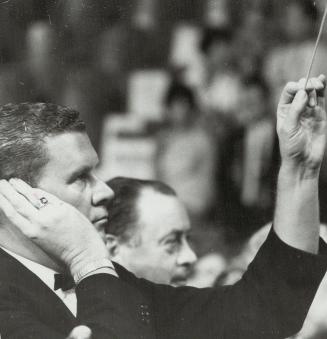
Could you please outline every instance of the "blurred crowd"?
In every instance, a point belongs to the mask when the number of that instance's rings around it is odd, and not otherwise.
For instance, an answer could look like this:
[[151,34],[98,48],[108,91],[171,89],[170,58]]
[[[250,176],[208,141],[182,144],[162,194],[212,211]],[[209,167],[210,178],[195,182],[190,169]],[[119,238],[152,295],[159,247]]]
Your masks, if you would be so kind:
[[[138,72],[145,78],[154,70],[160,70],[167,80],[160,90],[155,85],[155,76],[147,91],[159,91],[155,109],[160,111],[160,116],[143,118],[147,126],[146,132],[155,138],[154,176],[174,187],[197,224],[213,222],[226,230],[227,237],[244,238],[271,219],[274,200],[274,186],[278,165],[278,148],[274,127],[274,111],[281,87],[285,82],[305,75],[312,50],[322,8],[320,3],[307,0],[291,1],[226,1],[222,0],[200,1],[90,1],[11,0],[0,3],[0,58],[0,103],[30,101],[54,102],[78,108],[87,124],[93,142],[99,149],[104,116],[111,114],[126,114],[138,109],[131,102],[143,101],[142,106],[149,104],[154,93],[143,93],[138,99],[137,82],[132,86],[132,75]],[[327,51],[324,40],[319,48],[312,75],[327,71],[323,61]],[[322,186],[327,182],[327,176],[323,175]]]
[[[324,5],[324,1],[298,0],[178,0],[109,0],[8,0],[0,2],[0,103],[31,101],[53,102],[78,109],[86,123],[94,145],[100,152],[104,120],[109,115],[132,116],[142,120],[142,130],[137,137],[149,137],[155,145],[152,179],[157,179],[174,188],[187,210],[193,225],[211,235],[212,228],[220,230],[225,242],[243,241],[272,219],[274,205],[276,176],[279,164],[278,141],[275,132],[275,115],[277,101],[282,87],[287,81],[296,80],[306,75]],[[230,264],[219,254],[212,251],[199,261],[193,283],[199,287],[235,281],[247,264],[246,260],[240,265]],[[327,36],[323,34],[311,75],[327,74]],[[322,167],[320,197],[322,222],[327,222],[327,172],[325,163]],[[150,106],[150,115],[133,114],[139,105],[145,111]],[[199,254],[207,252],[205,244],[199,244]],[[148,86],[142,86],[135,78],[148,80]],[[157,85],[164,78],[164,86]]]

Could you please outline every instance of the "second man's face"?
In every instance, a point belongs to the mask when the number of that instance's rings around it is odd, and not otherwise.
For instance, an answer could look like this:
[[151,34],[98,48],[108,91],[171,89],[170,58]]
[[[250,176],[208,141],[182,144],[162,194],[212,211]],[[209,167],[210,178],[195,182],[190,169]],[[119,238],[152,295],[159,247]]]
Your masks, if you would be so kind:
[[196,259],[196,255],[190,247],[187,239],[190,228],[190,222],[185,209],[176,197],[166,195],[156,192],[151,189],[144,189],[137,202],[138,225],[135,234],[129,243],[120,244],[119,246],[117,258],[112,258],[124,266],[138,276],[157,283],[171,284],[177,286],[185,284],[191,268]]

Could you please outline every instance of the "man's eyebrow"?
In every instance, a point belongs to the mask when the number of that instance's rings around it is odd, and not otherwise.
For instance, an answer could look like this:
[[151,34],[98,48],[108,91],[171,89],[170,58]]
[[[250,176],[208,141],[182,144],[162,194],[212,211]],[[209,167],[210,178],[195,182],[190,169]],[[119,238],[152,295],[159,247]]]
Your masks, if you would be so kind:
[[81,167],[77,169],[69,176],[68,181],[70,182],[82,175],[88,173],[92,170],[93,170],[93,166],[87,165],[82,167]]
[[72,173],[69,177],[67,182],[71,182],[75,179],[84,174],[86,174],[92,171],[99,163],[99,158],[97,157],[95,157],[91,159],[93,160],[87,161],[88,162],[80,167],[79,167],[74,171]]
[[165,238],[171,237],[169,236],[175,235],[180,237],[181,236],[186,232],[178,229],[176,229],[169,232],[169,233],[164,235],[159,239],[159,243],[161,243],[167,239]]

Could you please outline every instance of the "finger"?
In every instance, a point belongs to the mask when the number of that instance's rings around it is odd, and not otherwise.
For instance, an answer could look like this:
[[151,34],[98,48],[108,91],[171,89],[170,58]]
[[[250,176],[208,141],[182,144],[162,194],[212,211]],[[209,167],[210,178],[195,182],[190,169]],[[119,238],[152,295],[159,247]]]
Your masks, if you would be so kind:
[[295,82],[288,82],[284,88],[281,95],[280,99],[279,104],[288,104],[292,102],[294,98],[294,97],[300,88],[299,85],[299,83]]
[[11,178],[9,181],[10,183],[15,189],[18,192],[27,200],[35,207],[33,208],[39,209],[41,205],[40,204],[40,199],[35,193],[32,187],[30,186],[22,180],[21,179]]
[[310,81],[311,85],[312,83],[312,88],[316,91],[320,91],[324,89],[325,88],[325,84],[323,80],[318,77],[314,78],[311,78]]
[[317,103],[316,87],[317,83],[318,82],[316,78],[310,78],[308,81],[308,85],[306,89],[306,91],[309,97],[308,100],[308,106],[311,107],[315,107]]
[[[320,89],[320,80],[319,82],[317,78],[310,78],[307,83],[306,86],[305,90],[307,93],[309,97],[308,100],[308,106],[311,107],[315,107],[317,104],[317,98],[316,91],[319,87]],[[300,88],[304,88],[305,84],[305,79],[303,78],[304,79],[300,79],[299,84]],[[322,89],[322,84],[321,87]]]
[[67,339],[91,339],[92,335],[92,333],[89,327],[82,325],[74,328],[70,334]]
[[50,193],[38,188],[34,188],[33,190],[35,195],[39,199],[43,197],[46,197],[52,205],[53,204],[63,204],[64,202],[54,195]]
[[[289,104],[292,102],[296,94],[299,90],[303,89],[305,82],[305,78],[301,78],[298,82],[288,82],[284,88],[281,95],[279,103],[280,105]],[[314,90],[315,89],[312,83],[311,79],[309,79],[309,80],[306,87],[306,91],[309,92]]]
[[315,90],[313,90],[308,93],[308,103],[309,107],[313,108],[314,107],[317,105],[317,95]]
[[9,180],[9,181],[19,193],[25,197],[32,204],[37,208],[40,208],[40,199],[44,198],[44,197],[51,203],[56,203],[61,202],[58,198],[51,194],[40,189],[33,188],[28,184],[22,180],[17,178],[13,178]]
[[[319,77],[310,78],[308,81],[306,88],[306,92],[307,92],[309,96],[308,105],[311,107],[315,107],[317,104],[321,106],[324,105],[324,100],[320,100],[324,97],[324,92],[326,85],[326,79],[324,75],[320,75]],[[299,79],[299,87],[302,88],[305,84],[305,79],[301,79],[300,81]]]
[[326,76],[324,74],[320,74],[318,77],[318,78],[323,84],[325,88],[326,86]]
[[24,216],[31,217],[35,216],[36,210],[33,206],[32,206],[28,200],[27,200],[20,194],[14,188],[8,181],[4,180],[0,180],[0,192],[10,203],[17,212]]
[[298,82],[300,88],[306,90],[310,90],[308,89],[312,90],[311,86],[312,87],[310,79],[308,79],[306,87],[304,88],[306,80],[305,78],[301,78]]
[[312,108],[313,107],[318,104],[318,105],[323,104],[324,100],[320,100],[323,99],[324,99],[325,81],[325,77],[324,76],[320,76],[320,77],[313,78],[312,77],[311,82],[314,88],[314,94],[310,94],[314,97],[315,102],[313,102],[313,99],[309,100],[309,104]]
[[24,234],[29,237],[32,237],[32,235],[34,231],[34,227],[32,223],[31,223],[25,218],[20,214],[17,211],[5,197],[0,193],[0,209],[9,221],[12,224],[16,227]]
[[308,101],[308,96],[306,92],[302,89],[297,92],[291,105],[290,108],[289,112],[286,118],[290,127],[293,128],[297,126],[301,115],[306,109],[306,105]]
[[[305,88],[305,91],[308,93],[316,89],[314,85],[314,79],[316,78],[309,78]],[[301,78],[298,82],[299,86],[300,89],[304,89],[305,83],[305,78]]]

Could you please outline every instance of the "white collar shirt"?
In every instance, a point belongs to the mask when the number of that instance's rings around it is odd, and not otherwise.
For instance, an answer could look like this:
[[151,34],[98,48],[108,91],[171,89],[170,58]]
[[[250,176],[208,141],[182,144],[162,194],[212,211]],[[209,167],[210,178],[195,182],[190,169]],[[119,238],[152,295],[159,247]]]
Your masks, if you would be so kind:
[[54,285],[55,279],[54,277],[57,272],[54,270],[23,257],[5,248],[1,247],[6,252],[17,260],[28,269],[37,276],[41,280],[57,295],[76,318],[77,312],[77,300],[75,290],[75,288],[65,291],[61,289],[54,290]]

